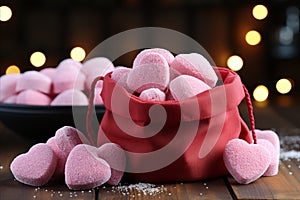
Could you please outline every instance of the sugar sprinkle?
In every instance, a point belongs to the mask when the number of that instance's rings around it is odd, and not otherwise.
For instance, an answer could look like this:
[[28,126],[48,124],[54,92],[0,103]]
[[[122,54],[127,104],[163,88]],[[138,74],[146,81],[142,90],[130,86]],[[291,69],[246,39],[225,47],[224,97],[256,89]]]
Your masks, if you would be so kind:
[[[134,184],[124,185],[113,186],[112,188],[112,192],[118,191],[121,192],[122,195],[125,196],[130,194],[130,192],[135,190],[138,194],[137,194],[138,196],[145,195],[155,196],[156,195],[165,192],[167,192],[167,188],[163,185],[159,186],[154,185],[156,184],[144,183],[138,183]],[[168,195],[171,195],[171,193],[168,193]]]

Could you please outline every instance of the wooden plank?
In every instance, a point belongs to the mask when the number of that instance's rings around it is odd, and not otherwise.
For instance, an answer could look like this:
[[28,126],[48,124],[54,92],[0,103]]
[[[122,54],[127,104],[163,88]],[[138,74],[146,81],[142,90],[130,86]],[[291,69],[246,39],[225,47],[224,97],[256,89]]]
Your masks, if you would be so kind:
[[[262,177],[256,181],[250,184],[246,185],[241,185],[236,182],[232,177],[229,177],[228,180],[237,199],[300,199],[300,184],[299,179],[295,175],[291,175],[289,168],[286,167],[286,164],[281,162],[279,167],[279,171],[278,175],[271,177]],[[297,172],[299,176],[299,169]]]
[[84,200],[84,199],[89,200],[95,199],[95,190],[73,191],[68,189],[67,186],[62,183],[57,184],[48,184],[44,186],[38,187],[29,186],[16,181],[10,173],[6,173],[5,175],[0,175],[3,177],[0,181],[0,199],[7,200],[25,199],[23,200],[32,199],[37,199],[44,200],[53,199],[57,199],[61,200],[61,199]]
[[145,200],[156,199],[186,199],[184,200],[193,199],[232,199],[231,195],[228,190],[224,181],[223,178],[206,181],[185,183],[163,184],[146,184],[143,189],[143,183],[134,183],[117,186],[113,187],[109,186],[106,186],[99,188],[98,199],[103,199],[107,200],[118,199],[124,200],[133,199],[141,199]]

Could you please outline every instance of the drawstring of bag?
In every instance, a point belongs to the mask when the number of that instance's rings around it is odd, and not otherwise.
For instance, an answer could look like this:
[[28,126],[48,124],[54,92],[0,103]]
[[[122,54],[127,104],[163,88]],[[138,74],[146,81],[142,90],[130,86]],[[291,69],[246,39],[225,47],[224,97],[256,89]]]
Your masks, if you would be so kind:
[[250,95],[246,87],[245,86],[244,84],[243,87],[245,95],[245,99],[247,106],[250,123],[250,126],[252,133],[253,140],[254,144],[257,144],[257,139],[255,131],[255,122],[253,112],[253,108]]
[[98,81],[103,80],[104,77],[103,76],[99,76],[94,79],[91,85],[91,88],[89,94],[88,109],[86,117],[86,129],[88,136],[89,139],[93,146],[96,146],[96,142],[94,138],[94,131],[92,126],[92,122],[91,117],[92,119],[92,113],[93,109],[92,109],[94,105],[95,89],[96,85]]

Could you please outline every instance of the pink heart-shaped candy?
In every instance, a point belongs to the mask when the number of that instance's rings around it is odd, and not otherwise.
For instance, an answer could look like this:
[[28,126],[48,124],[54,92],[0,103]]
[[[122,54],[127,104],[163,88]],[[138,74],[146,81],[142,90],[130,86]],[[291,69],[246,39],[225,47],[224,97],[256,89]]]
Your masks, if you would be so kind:
[[40,143],[31,147],[29,151],[16,157],[12,162],[10,166],[11,171],[16,179],[21,182],[33,186],[40,186],[46,184],[51,178],[55,170],[57,162],[57,158],[52,150],[49,146],[45,144]]
[[57,158],[57,166],[55,172],[53,176],[54,179],[62,179],[64,174],[65,164],[68,156],[71,151],[76,145],[84,143],[85,144],[89,144],[88,140],[86,138],[83,133],[82,133],[78,130],[70,126],[65,126],[57,130],[55,136],[50,138],[47,142],[47,145],[49,145],[55,154]]
[[257,136],[258,142],[258,144],[260,139],[264,139],[268,141],[272,144],[274,148],[270,148],[271,152],[271,161],[270,165],[267,170],[264,174],[264,176],[273,176],[277,174],[278,174],[280,157],[280,143],[278,135],[273,131],[271,130],[260,130],[256,129],[255,131]]
[[107,161],[111,168],[111,177],[108,181],[107,183],[111,185],[118,185],[118,184],[121,180],[123,176],[126,165],[126,157],[125,152],[119,145],[112,143],[107,143],[98,148],[98,156]]
[[252,182],[256,180],[264,174],[268,167],[270,163],[271,158],[268,150],[264,146],[257,144],[250,144],[245,141],[241,139],[233,139],[228,142],[225,148],[223,157],[225,165],[227,169],[236,181],[241,184],[247,184]]
[[105,183],[110,179],[111,175],[111,170],[109,164],[104,160],[97,155],[98,150],[96,147],[84,144],[80,144],[75,147],[71,152],[68,157],[65,168],[65,181],[67,185],[70,189],[76,190],[85,189],[90,189],[101,185]]
[[151,88],[157,88],[163,91],[165,90],[169,83],[170,77],[169,67],[167,62],[163,56],[159,54],[155,53],[150,53],[152,54],[146,54],[141,61],[141,65],[138,66],[132,69],[128,74],[127,81],[127,85],[131,91],[135,91],[139,93],[140,93],[144,90]]

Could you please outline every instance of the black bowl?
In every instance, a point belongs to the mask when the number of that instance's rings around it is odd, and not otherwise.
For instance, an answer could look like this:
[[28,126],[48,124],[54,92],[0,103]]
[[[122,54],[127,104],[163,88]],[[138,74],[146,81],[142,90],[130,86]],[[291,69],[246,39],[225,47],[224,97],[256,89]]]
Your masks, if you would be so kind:
[[[88,108],[87,106],[37,106],[33,105],[13,104],[0,103],[0,121],[2,121],[5,126],[18,134],[22,135],[24,138],[38,142],[44,142],[55,134],[56,130],[64,126],[72,126],[78,129],[84,133],[86,133],[86,115]],[[96,133],[99,126],[99,123],[104,115],[105,109],[103,105],[96,105],[94,111],[95,111],[93,116],[92,125]]]

